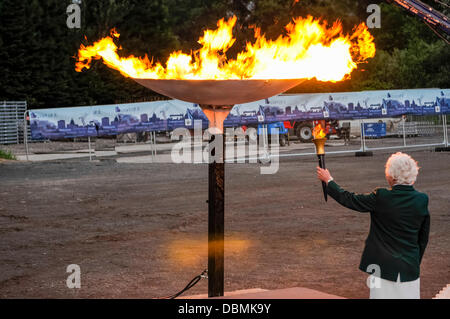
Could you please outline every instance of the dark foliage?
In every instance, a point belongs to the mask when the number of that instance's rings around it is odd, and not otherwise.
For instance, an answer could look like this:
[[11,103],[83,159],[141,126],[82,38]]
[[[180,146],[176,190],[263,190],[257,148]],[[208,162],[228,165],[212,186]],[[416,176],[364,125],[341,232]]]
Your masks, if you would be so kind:
[[[448,46],[418,19],[395,6],[381,1],[331,0],[302,0],[294,4],[294,0],[122,0],[83,0],[81,6],[82,24],[80,29],[69,29],[66,25],[66,8],[72,1],[50,0],[32,0],[28,1],[0,0],[0,100],[27,100],[30,107],[35,108],[118,103],[150,100],[159,96],[97,61],[90,70],[78,74],[74,69],[74,57],[81,43],[90,43],[107,34],[114,26],[121,33],[120,42],[124,49],[121,54],[148,55],[163,62],[173,50],[182,50],[186,52],[198,48],[197,40],[204,28],[214,28],[218,18],[238,15],[238,24],[235,29],[236,43],[229,53],[233,56],[242,49],[246,41],[251,41],[253,37],[252,25],[260,26],[268,37],[274,38],[284,31],[284,26],[294,17],[310,15],[323,18],[332,23],[337,19],[341,20],[347,32],[351,32],[353,26],[367,19],[366,7],[371,3],[382,3],[381,29],[372,30],[376,40],[377,56],[353,73],[351,79],[337,83],[325,83],[312,80],[291,91],[296,92],[315,92],[428,87],[450,87],[450,51]],[[439,6],[436,2],[429,0],[429,4],[447,14],[448,8]]]

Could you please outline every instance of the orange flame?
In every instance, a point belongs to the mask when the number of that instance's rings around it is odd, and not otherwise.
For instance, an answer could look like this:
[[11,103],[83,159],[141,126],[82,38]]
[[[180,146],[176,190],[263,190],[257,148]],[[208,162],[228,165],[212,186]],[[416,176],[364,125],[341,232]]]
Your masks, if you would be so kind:
[[321,139],[326,138],[326,135],[321,125],[322,124],[316,124],[313,130],[313,135],[314,139]]
[[271,40],[262,35],[259,28],[255,28],[255,42],[246,44],[245,50],[239,53],[235,59],[227,59],[225,52],[236,42],[233,37],[232,30],[236,22],[236,17],[219,20],[217,24],[218,28],[214,30],[206,30],[199,40],[202,47],[189,55],[179,51],[171,53],[164,67],[160,62],[153,63],[147,56],[143,57],[119,57],[118,48],[112,37],[118,38],[119,34],[113,29],[112,36],[108,36],[89,46],[80,45],[76,65],[76,71],[80,72],[84,68],[89,69],[93,59],[102,59],[105,64],[112,68],[120,71],[123,75],[135,78],[158,79],[278,79],[316,78],[321,81],[340,81],[347,77],[356,68],[358,64],[375,55],[375,45],[372,37],[364,23],[356,27],[353,35],[343,35],[341,23],[337,22],[330,27],[326,23],[309,16],[305,18],[297,18],[286,26],[287,35],[281,35],[275,40]]
[[116,30],[114,27],[110,32],[111,36],[114,37],[119,38],[120,36],[120,35]]

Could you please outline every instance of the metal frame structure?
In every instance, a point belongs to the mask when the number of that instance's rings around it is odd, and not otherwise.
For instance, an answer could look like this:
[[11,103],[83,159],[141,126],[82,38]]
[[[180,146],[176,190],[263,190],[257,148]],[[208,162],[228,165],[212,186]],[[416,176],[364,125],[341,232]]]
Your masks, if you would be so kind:
[[[0,104],[0,144],[18,144],[27,139],[26,121],[22,130],[22,118],[22,114],[26,113],[27,107],[27,101],[2,101]],[[23,136],[20,136],[22,132]]]
[[[443,141],[439,143],[415,144],[408,145],[406,142],[406,131],[404,128],[404,123],[402,123],[402,127],[403,145],[392,146],[374,147],[368,147],[366,144],[366,140],[363,127],[364,120],[360,119],[361,135],[361,144],[359,149],[347,150],[331,151],[327,151],[327,154],[343,154],[363,152],[371,151],[403,149],[420,148],[445,147],[449,147],[449,142],[447,119],[447,115],[441,114],[442,121],[443,137]],[[270,158],[279,157],[290,157],[313,156],[317,154],[313,151],[311,152],[297,153],[278,154],[276,155],[270,154],[266,155]],[[231,159],[224,161],[227,163],[233,163],[237,161],[253,161],[259,160],[264,156],[261,155],[257,157],[249,157],[243,158]]]
[[411,14],[415,15],[421,19],[426,23],[435,27],[443,31],[448,35],[450,35],[450,25],[449,18],[440,12],[428,5],[418,0],[391,0],[411,13]]

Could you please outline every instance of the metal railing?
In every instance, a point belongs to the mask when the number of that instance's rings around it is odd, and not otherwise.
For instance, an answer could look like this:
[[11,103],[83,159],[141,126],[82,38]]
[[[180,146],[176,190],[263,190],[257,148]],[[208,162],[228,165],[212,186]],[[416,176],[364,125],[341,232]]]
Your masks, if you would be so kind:
[[[377,138],[370,138],[365,135],[364,123],[377,123],[377,119],[353,121],[354,123],[351,133],[352,136],[349,145],[345,145],[337,140],[330,140],[326,145],[326,154],[341,154],[363,152],[369,152],[387,150],[396,150],[422,148],[449,147],[449,129],[446,115],[434,116],[411,116],[407,115],[400,119],[394,119],[394,124],[386,134]],[[300,151],[275,154],[271,154],[270,157],[288,157],[309,156],[316,155],[314,146],[311,142],[310,146],[304,148]]]
[[442,115],[438,117],[434,116],[424,116],[420,117],[414,116],[404,116],[386,137],[375,139],[370,139],[364,138],[364,147],[363,151],[370,150],[368,151],[409,148],[428,148],[440,146],[448,147],[448,128],[446,122],[446,115]]
[[[327,141],[326,148],[327,154],[349,154],[361,152],[389,151],[407,149],[432,149],[436,147],[448,147],[449,143],[447,119],[445,115],[435,116],[408,116],[402,118],[353,120],[351,125],[350,140],[346,141],[333,136]],[[243,157],[225,160],[230,163],[235,162],[244,163],[251,160],[258,160],[264,162],[277,156],[281,158],[316,155],[313,143],[302,143],[292,140],[290,146],[278,148],[279,154],[271,153],[271,140],[265,127],[262,131],[261,142],[258,147],[258,152],[254,154],[247,153]],[[97,152],[97,145],[94,150],[90,142],[91,138],[85,138],[78,141],[55,142],[47,141],[30,145],[31,153],[40,153],[65,152],[72,153],[88,149],[90,159],[107,156],[112,156],[107,152]],[[163,155],[167,153],[170,142],[165,146],[157,153],[156,133],[151,131],[145,143],[149,147],[136,146],[134,152],[150,152],[153,163],[158,155]],[[374,137],[365,133],[364,124],[376,123],[380,121],[386,122],[386,132],[382,136]],[[116,152],[115,157],[126,156],[122,150]],[[29,153],[27,139],[25,139],[25,145],[27,160]],[[118,145],[119,139],[114,142],[108,142],[110,149],[112,144]],[[26,123],[26,111],[22,120]],[[133,144],[141,144],[135,140]],[[100,140],[94,137],[94,141]],[[57,143],[68,145],[56,145]]]
[[24,125],[22,119],[23,115],[27,108],[27,104],[26,101],[2,101],[0,104],[0,144],[18,144],[24,141],[27,133],[25,132]]

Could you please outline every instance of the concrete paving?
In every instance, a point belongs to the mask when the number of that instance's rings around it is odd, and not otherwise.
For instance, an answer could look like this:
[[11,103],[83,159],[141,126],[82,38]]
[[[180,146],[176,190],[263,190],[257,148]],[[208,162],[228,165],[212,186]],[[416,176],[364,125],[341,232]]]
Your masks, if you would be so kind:
[[[149,144],[136,144],[115,146],[114,150],[101,150],[87,149],[69,150],[54,152],[35,154],[31,152],[28,156],[28,160],[34,162],[75,159],[78,158],[89,158],[90,154],[92,158],[105,157],[116,157],[117,162],[122,163],[172,163],[171,152],[176,143],[156,144],[156,156],[149,155],[152,151],[152,146]],[[257,157],[265,154],[264,149],[253,150],[249,151],[247,145],[237,145],[227,142],[226,146],[227,152],[227,158]],[[314,151],[313,143],[292,143],[288,146],[279,148],[280,153],[309,150]],[[195,148],[196,151],[204,151],[208,143],[204,142],[200,147]],[[27,161],[27,156],[22,154],[16,156],[18,160]],[[144,155],[130,156],[119,156],[122,155],[135,154],[138,153],[148,153]],[[234,151],[230,151],[231,145]]]

